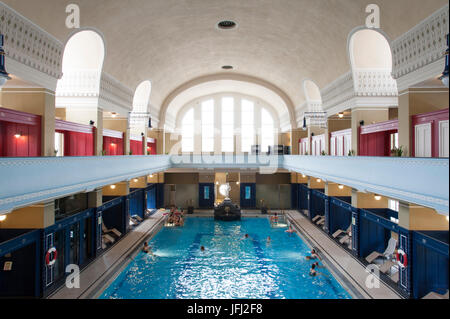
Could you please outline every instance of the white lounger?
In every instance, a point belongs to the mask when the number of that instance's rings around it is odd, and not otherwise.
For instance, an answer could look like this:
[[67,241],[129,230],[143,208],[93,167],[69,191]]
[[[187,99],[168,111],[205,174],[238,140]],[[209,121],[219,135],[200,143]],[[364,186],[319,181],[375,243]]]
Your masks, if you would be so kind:
[[449,290],[447,290],[446,294],[442,295],[435,292],[431,292],[429,293],[421,299],[449,299]]
[[142,222],[143,220],[140,216],[136,215],[135,215],[131,217],[135,219],[139,222]]
[[317,215],[313,218],[312,219],[313,224],[314,223],[320,219],[321,218],[323,217],[321,215]]
[[325,217],[323,216],[319,216],[321,217],[317,220],[316,220],[315,224],[316,222],[316,225],[323,225],[325,222]]
[[397,242],[394,238],[391,237],[388,243],[388,245],[384,253],[380,253],[375,251],[366,257],[366,261],[369,263],[371,263],[376,259],[380,257],[388,258],[390,256],[394,253],[396,248]]
[[334,238],[336,238],[343,234],[348,234],[352,231],[351,230],[352,225],[350,223],[350,225],[346,231],[340,229],[335,232],[332,236]]
[[117,237],[121,237],[122,235],[122,233],[121,232],[114,228],[110,229],[107,228],[103,222],[102,223],[102,231],[104,234],[108,234],[111,233],[117,236]]

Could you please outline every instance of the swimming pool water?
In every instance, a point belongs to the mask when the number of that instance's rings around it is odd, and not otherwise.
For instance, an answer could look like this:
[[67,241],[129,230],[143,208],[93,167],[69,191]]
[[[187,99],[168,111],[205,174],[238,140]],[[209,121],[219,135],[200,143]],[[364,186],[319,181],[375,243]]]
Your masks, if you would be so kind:
[[[325,267],[318,270],[322,275],[315,277],[308,276],[312,262],[305,259],[310,250],[298,235],[285,233],[285,229],[272,228],[267,218],[246,218],[239,222],[219,222],[209,218],[187,218],[184,228],[164,228],[148,243],[152,246],[155,257],[140,252],[137,256],[102,294],[100,298],[105,299],[276,299],[346,299],[351,298]],[[201,245],[207,248],[203,253],[200,249]],[[271,243],[267,242],[267,236],[271,236]],[[250,238],[244,239],[246,233]]]

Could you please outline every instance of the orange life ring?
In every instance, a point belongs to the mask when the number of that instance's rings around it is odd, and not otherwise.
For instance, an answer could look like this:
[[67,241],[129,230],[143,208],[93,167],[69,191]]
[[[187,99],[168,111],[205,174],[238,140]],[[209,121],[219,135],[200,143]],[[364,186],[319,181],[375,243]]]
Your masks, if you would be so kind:
[[[396,254],[397,264],[402,268],[406,268],[408,264],[407,258],[407,254],[401,249],[399,249]],[[403,261],[402,263],[402,259],[403,257]]]
[[52,266],[56,263],[57,255],[57,251],[55,247],[51,247],[47,252],[45,257],[45,261],[47,266]]

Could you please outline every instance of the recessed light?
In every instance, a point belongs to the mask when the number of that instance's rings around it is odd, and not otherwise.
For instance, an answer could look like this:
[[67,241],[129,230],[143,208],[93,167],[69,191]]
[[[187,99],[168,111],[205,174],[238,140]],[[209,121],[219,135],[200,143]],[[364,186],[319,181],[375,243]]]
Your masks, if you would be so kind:
[[374,196],[375,200],[380,201],[382,197],[383,196],[377,195]]
[[6,221],[6,215],[0,215],[0,222],[4,221],[5,219]]
[[224,21],[220,21],[217,25],[218,28],[221,29],[227,30],[236,28],[237,27],[237,23],[233,21],[229,20],[222,20]]
[[111,185],[110,188],[112,189],[116,189],[116,185]]
[[226,70],[230,70],[234,69],[234,67],[230,65],[226,65],[222,66],[222,69]]
[[342,190],[344,189],[344,186],[343,185],[339,185],[338,188]]
[[338,117],[341,118],[345,117],[344,116],[344,113],[342,112],[340,113],[338,113]]

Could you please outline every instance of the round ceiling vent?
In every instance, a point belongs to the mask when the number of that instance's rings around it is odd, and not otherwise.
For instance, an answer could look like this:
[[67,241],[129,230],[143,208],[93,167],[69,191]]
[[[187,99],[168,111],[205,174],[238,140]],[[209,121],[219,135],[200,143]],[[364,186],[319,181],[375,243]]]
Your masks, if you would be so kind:
[[237,26],[236,22],[229,20],[225,20],[218,23],[217,26],[219,29],[223,29],[227,30],[236,28]]

